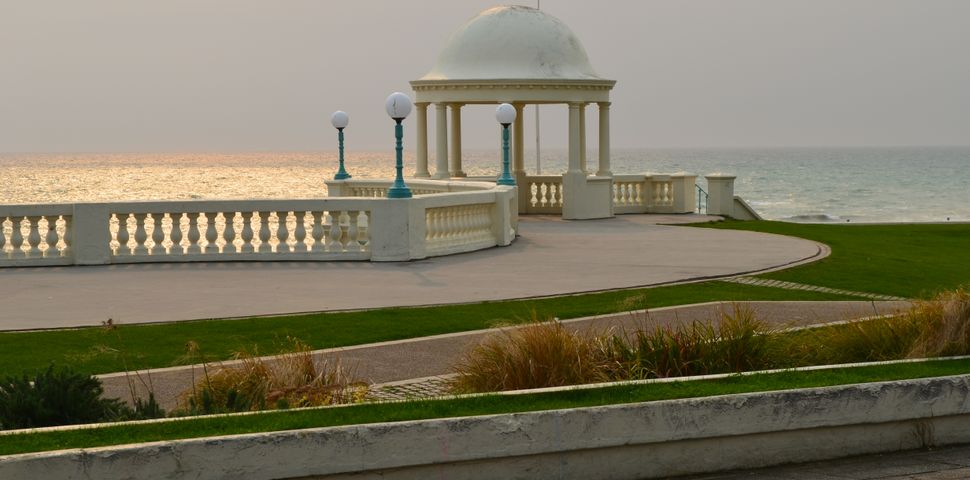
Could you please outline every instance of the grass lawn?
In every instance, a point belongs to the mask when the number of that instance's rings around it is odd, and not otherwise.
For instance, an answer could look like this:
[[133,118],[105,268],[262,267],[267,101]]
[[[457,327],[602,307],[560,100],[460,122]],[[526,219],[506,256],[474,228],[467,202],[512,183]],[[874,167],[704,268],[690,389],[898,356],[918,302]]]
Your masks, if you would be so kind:
[[964,374],[970,372],[970,360],[963,359],[799,372],[791,372],[746,376],[737,376],[714,380],[639,385],[510,396],[493,395],[469,398],[361,405],[336,408],[270,412],[253,415],[229,417],[203,417],[171,422],[112,426],[93,429],[13,435],[0,435],[0,455],[30,452],[188,438],[333,426],[559,409],[753,392],[769,391]]
[[721,223],[697,224],[693,226],[775,233],[814,240],[830,245],[832,256],[815,263],[763,275],[761,277],[835,288],[914,298],[926,298],[939,291],[970,284],[970,224],[907,224],[885,225],[839,224],[803,224],[763,221],[740,222],[730,221]]
[[540,318],[573,318],[649,307],[653,308],[710,301],[771,300],[851,300],[856,298],[835,295],[713,282],[695,284],[597,293],[553,298],[420,308],[395,308],[366,311],[228,320],[199,321],[150,325],[121,325],[111,329],[96,327],[64,330],[0,333],[0,374],[13,374],[45,368],[49,363],[70,364],[81,372],[95,374],[133,369],[166,367],[182,363],[199,363],[199,357],[185,358],[187,342],[196,342],[207,361],[229,359],[234,352],[255,347],[260,354],[273,354],[288,344],[287,337],[297,338],[315,349],[337,347],[479,329],[531,320],[533,313]]

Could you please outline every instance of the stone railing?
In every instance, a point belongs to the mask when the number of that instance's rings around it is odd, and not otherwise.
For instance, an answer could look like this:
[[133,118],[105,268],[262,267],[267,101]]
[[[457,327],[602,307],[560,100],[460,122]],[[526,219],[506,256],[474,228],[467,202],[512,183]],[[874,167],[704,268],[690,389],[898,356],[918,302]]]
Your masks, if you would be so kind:
[[[475,250],[512,243],[517,225],[514,187],[480,184],[437,185],[439,192],[407,199],[344,197],[292,200],[217,200],[128,202],[28,205],[0,205],[0,266],[87,265],[129,263],[220,261],[315,261],[348,260],[401,261]],[[367,181],[365,185],[351,185],[357,181],[343,181],[364,197],[367,188],[386,188],[391,182]],[[436,182],[442,184],[453,184],[461,182]]]
[[683,173],[671,174],[614,175],[613,192],[614,212],[618,214],[631,213],[693,213],[696,205],[695,175]]
[[561,214],[563,206],[563,177],[559,175],[544,175],[540,176],[526,176],[519,205],[521,213],[532,214]]

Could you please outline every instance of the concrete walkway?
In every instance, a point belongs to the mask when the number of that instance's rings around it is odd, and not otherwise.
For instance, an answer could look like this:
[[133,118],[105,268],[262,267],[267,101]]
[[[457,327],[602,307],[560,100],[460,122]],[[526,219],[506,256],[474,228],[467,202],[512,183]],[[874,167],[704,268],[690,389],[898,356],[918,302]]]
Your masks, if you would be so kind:
[[520,237],[509,247],[405,263],[338,262],[295,262],[160,264],[0,269],[0,284],[5,306],[0,312],[0,330],[48,328],[99,325],[110,318],[121,324],[351,309],[467,302],[541,296],[641,286],[754,272],[820,258],[828,251],[812,241],[763,233],[656,225],[660,223],[695,222],[718,218],[693,215],[627,215],[611,219],[570,222],[551,217],[523,217],[520,224]]
[[[496,329],[490,329],[331,349],[314,352],[316,360],[339,361],[345,366],[353,368],[357,377],[370,383],[379,384],[448,374],[464,352],[471,348],[488,335],[496,333]],[[743,302],[760,319],[774,326],[798,326],[848,320],[879,314],[890,313],[909,306],[907,302],[877,302],[859,301],[837,302],[789,301],[785,302]],[[643,324],[675,324],[693,321],[717,321],[722,311],[733,312],[733,304],[713,302],[702,304],[652,309],[648,315],[636,312],[613,314],[564,321],[570,329],[603,331],[609,328],[633,329]],[[163,408],[170,409],[176,405],[178,395],[191,387],[193,379],[203,378],[204,373],[200,365],[151,370],[150,375],[151,383],[157,400]],[[133,381],[139,395],[147,398],[147,391],[141,381],[148,382],[149,374],[142,371],[139,381],[135,376],[119,373],[101,375],[106,397],[130,398],[129,380]]]

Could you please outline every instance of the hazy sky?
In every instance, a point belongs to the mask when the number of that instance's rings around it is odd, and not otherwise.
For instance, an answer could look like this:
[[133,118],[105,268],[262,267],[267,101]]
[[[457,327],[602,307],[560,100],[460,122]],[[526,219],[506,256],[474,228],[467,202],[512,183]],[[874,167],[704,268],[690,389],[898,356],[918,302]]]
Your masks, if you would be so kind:
[[[473,0],[302,0],[143,0],[30,1],[0,0],[0,152],[121,151],[292,151],[332,149],[335,137],[328,118],[336,108],[349,112],[348,143],[353,149],[390,149],[394,131],[382,108],[385,96],[396,90],[411,93],[407,82],[427,73],[448,36],[468,19],[496,2]],[[717,146],[970,145],[970,0],[633,0],[623,1],[543,0],[542,9],[562,19],[580,37],[598,74],[619,81],[613,92],[612,139],[614,147]],[[493,146],[496,139],[493,106],[467,108],[463,117],[464,144],[469,147]],[[542,145],[565,146],[566,106],[542,107]],[[413,128],[409,119],[406,147],[413,148]],[[532,136],[532,112],[528,110],[527,135]],[[595,133],[595,109],[591,109],[590,128]]]

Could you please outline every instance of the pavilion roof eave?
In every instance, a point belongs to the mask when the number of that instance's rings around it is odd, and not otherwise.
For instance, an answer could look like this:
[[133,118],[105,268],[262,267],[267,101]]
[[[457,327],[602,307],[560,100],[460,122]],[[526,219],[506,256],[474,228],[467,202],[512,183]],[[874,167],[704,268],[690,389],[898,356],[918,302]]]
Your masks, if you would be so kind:
[[617,81],[604,79],[451,79],[433,80],[421,79],[409,82],[416,93],[416,102],[488,103],[508,102],[531,103],[605,102],[609,102],[609,93]]

